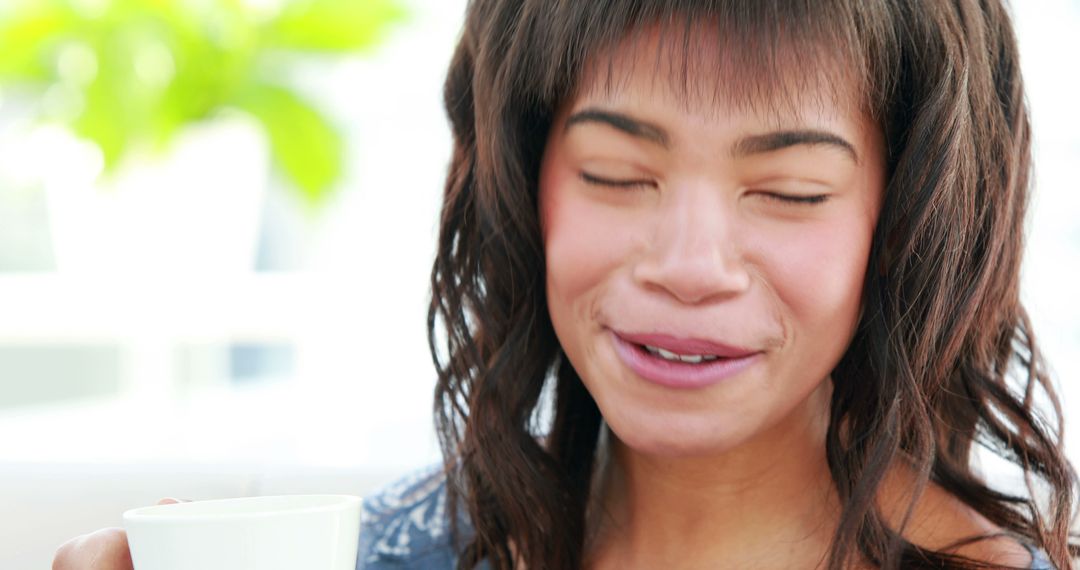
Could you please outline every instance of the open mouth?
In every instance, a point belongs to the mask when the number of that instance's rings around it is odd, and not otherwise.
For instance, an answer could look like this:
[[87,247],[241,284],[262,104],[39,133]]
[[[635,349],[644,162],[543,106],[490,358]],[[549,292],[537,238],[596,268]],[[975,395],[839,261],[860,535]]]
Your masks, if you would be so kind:
[[638,376],[649,382],[672,388],[696,388],[709,386],[736,375],[760,361],[764,353],[760,352],[747,353],[735,356],[721,356],[707,353],[689,354],[680,354],[658,347],[629,341],[612,332],[611,336],[616,352],[625,366]]
[[635,342],[634,347],[640,351],[646,353],[646,356],[664,360],[670,362],[696,365],[726,358],[713,354],[684,354],[672,352],[665,349],[644,344],[636,344]]

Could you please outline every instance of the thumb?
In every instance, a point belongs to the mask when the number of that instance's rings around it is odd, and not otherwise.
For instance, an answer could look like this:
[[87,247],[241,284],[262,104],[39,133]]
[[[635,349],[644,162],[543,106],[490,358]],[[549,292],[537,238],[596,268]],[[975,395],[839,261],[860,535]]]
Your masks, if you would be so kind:
[[157,503],[159,505],[163,505],[181,503],[192,502],[189,500],[173,498],[169,497],[160,499]]

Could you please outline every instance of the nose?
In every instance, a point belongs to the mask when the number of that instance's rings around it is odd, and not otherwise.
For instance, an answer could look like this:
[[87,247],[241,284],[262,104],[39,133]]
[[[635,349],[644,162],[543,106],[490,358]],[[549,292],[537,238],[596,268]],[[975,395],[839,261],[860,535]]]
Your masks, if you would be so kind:
[[669,193],[669,199],[658,204],[646,253],[633,268],[635,282],[647,289],[662,291],[684,304],[695,305],[734,297],[748,290],[751,281],[750,274],[743,259],[733,205],[725,204],[720,192],[710,187],[675,189]]

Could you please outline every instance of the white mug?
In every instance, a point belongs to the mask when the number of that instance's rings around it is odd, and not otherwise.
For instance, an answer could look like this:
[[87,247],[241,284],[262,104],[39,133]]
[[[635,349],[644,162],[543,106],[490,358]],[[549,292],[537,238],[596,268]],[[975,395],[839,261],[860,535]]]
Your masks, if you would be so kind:
[[123,518],[135,570],[355,570],[360,529],[361,498],[348,495],[285,495],[201,501],[136,508],[123,513]]

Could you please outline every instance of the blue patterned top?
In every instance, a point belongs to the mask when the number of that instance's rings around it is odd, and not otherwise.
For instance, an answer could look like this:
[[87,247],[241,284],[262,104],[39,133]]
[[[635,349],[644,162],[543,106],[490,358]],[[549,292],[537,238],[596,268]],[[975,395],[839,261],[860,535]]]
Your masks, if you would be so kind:
[[[447,485],[442,466],[438,465],[411,474],[385,487],[380,491],[363,500],[360,542],[356,570],[451,569],[456,567],[457,554],[465,545],[460,543],[454,546],[450,534],[450,521],[447,509]],[[458,526],[461,541],[467,541],[472,536],[472,527],[467,519],[459,513]],[[487,570],[489,566],[482,564],[477,568]]]
[[[457,555],[464,544],[452,545],[450,534],[450,522],[447,510],[446,481],[441,466],[434,466],[414,473],[385,487],[380,491],[364,499],[357,566],[357,570],[401,570],[452,569],[456,567]],[[1033,558],[1030,570],[1055,570],[1042,551],[1029,546]],[[473,527],[459,514],[460,541],[468,540]],[[483,570],[490,570],[486,563],[477,567]]]

